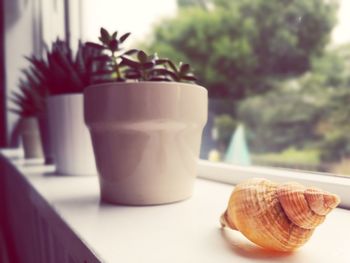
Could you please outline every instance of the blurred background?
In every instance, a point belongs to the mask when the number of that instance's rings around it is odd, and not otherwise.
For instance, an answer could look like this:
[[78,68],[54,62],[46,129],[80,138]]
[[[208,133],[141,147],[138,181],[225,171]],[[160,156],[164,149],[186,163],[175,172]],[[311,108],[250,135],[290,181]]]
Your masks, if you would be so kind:
[[347,176],[350,172],[350,0],[342,0],[151,0],[1,0],[1,33],[0,104],[1,108],[0,137],[1,147],[16,146],[16,141],[13,137],[13,130],[18,118],[7,110],[12,106],[8,98],[18,85],[22,67],[28,66],[24,56],[42,56],[45,45],[49,45],[58,37],[69,42],[73,49],[79,41],[96,41],[101,25],[110,31],[131,32],[132,37],[128,47],[140,47],[150,52],[156,52],[161,56],[191,64],[199,80],[198,84],[207,88],[209,93],[209,119],[203,135],[201,158],[212,161],[243,165],[270,166],[329,173]]

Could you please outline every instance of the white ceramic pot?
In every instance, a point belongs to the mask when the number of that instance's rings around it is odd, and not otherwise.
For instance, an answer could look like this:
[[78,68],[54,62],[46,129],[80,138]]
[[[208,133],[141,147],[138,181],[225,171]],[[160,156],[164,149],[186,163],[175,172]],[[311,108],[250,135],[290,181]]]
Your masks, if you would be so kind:
[[86,89],[84,95],[85,120],[90,130],[99,176],[101,195],[102,201],[120,204],[135,205],[149,205],[167,203],[183,200],[191,196],[197,171],[197,162],[199,155],[202,131],[207,119],[207,92],[205,88],[192,84],[165,82],[142,82],[140,83],[114,83],[91,86]]
[[26,117],[28,118],[24,118],[20,119],[19,127],[23,146],[24,153],[24,157],[27,159],[38,158],[43,158],[43,151],[40,136],[38,124],[38,121],[36,117]]
[[54,164],[53,152],[51,144],[49,128],[47,112],[46,113],[39,116],[38,117],[38,121],[40,134],[42,146],[45,158],[45,164]]
[[52,149],[56,166],[56,172],[60,174],[79,175],[97,174],[96,169],[93,151],[90,136],[87,128],[84,122],[83,113],[83,94],[66,94],[62,95],[50,96],[48,99],[48,113],[50,137]]

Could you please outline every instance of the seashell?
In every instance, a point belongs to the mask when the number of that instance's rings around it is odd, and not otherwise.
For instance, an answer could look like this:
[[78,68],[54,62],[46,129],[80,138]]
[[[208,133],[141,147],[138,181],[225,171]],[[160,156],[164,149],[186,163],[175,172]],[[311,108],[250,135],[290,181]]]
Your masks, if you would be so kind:
[[227,209],[221,217],[221,225],[240,231],[243,235],[256,244],[262,247],[273,250],[282,251],[292,251],[298,248],[307,242],[311,236],[315,228],[324,221],[326,215],[341,202],[338,196],[314,187],[308,188],[298,183],[293,182],[278,184],[262,178],[254,178],[236,186],[230,198]]

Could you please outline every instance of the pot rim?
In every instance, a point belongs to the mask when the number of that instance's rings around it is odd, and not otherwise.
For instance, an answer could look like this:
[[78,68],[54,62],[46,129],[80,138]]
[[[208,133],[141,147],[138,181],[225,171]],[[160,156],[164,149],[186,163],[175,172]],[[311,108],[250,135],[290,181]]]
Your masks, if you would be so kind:
[[77,97],[85,95],[82,93],[63,93],[65,94],[60,94],[48,95],[47,98],[50,99],[69,97]]
[[115,88],[127,86],[143,85],[145,84],[150,86],[148,87],[155,86],[160,86],[164,85],[169,86],[183,86],[187,88],[197,88],[207,92],[207,89],[195,83],[176,82],[158,81],[142,81],[138,82],[109,82],[97,84],[93,84],[88,86],[84,89],[84,92],[89,89],[89,90],[98,87],[98,88],[102,88],[114,86],[118,86],[113,88]]

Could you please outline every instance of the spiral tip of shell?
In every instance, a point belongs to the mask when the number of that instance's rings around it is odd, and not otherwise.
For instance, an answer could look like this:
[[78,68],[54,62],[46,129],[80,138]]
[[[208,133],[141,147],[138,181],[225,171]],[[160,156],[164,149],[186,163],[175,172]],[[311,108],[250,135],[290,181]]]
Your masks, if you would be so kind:
[[228,227],[234,230],[238,230],[237,229],[235,225],[229,217],[227,213],[227,210],[221,215],[220,220],[221,227]]
[[340,198],[336,195],[319,189],[314,187],[310,187],[312,188],[307,188],[304,193],[304,195],[312,211],[319,215],[326,215],[340,203]]
[[226,210],[221,216],[220,219],[220,223],[221,227],[226,227],[228,224],[226,219],[227,215],[227,214]]

